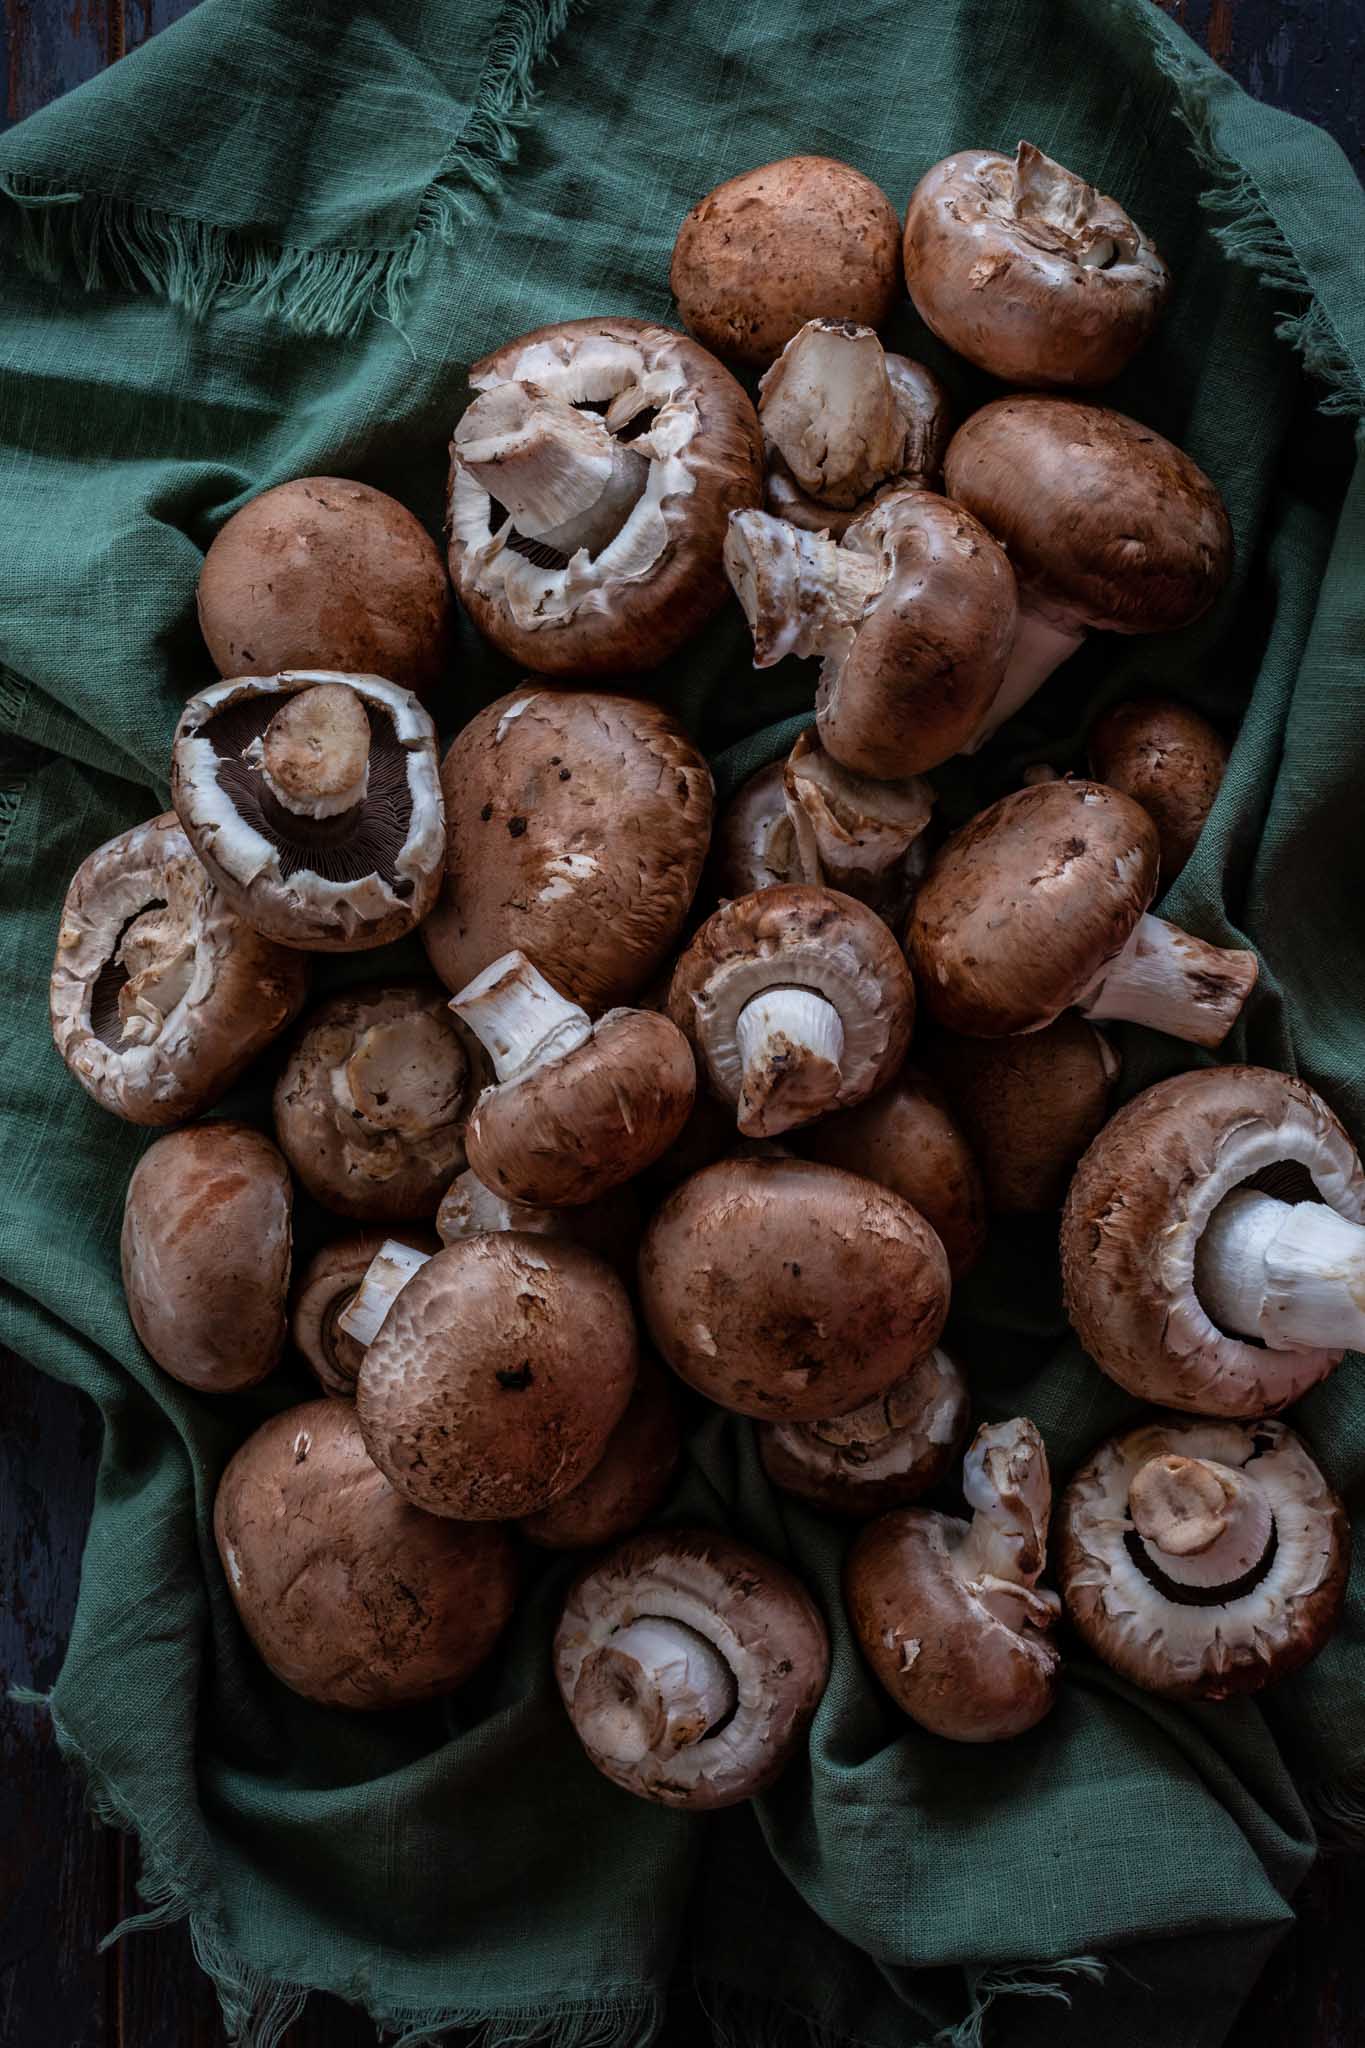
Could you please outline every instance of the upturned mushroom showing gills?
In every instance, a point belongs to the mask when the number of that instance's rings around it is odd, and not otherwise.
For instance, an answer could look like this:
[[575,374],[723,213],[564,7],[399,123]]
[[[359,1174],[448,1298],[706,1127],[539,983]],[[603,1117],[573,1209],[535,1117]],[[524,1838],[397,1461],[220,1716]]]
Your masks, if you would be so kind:
[[1324,1101],[1301,1081],[1260,1067],[1227,1066],[1178,1075],[1139,1094],[1105,1126],[1079,1163],[1063,1214],[1061,1244],[1064,1299],[1081,1342],[1100,1368],[1132,1394],[1166,1406],[1216,1416],[1251,1417],[1281,1410],[1335,1368],[1346,1349],[1365,1350],[1365,1174],[1352,1141]]
[[461,1524],[420,1513],[397,1494],[366,1454],[355,1410],[339,1402],[317,1401],[284,1411],[264,1423],[236,1452],[219,1482],[213,1519],[218,1552],[237,1613],[260,1657],[285,1686],[324,1705],[360,1710],[388,1708],[428,1700],[457,1688],[486,1660],[513,1611],[518,1579],[515,1549],[507,1531],[495,1525]]
[[101,1107],[136,1124],[159,1127],[192,1118],[210,1107],[301,1010],[308,987],[308,963],[302,955],[266,939],[230,907],[196,857],[174,814],[166,813],[115,837],[87,857],[71,880],[63,906],[49,992],[51,1024],[55,1045],[73,1075]]
[[970,752],[1025,703],[1092,630],[1144,635],[1177,631],[1198,619],[1221,593],[1232,567],[1233,539],[1226,509],[1215,485],[1188,455],[1150,428],[1107,408],[1050,396],[1026,395],[996,400],[969,417],[954,435],[945,458],[945,490],[995,536],[1008,553],[1019,588],[1019,623],[1003,685],[968,748]]
[[705,759],[669,713],[651,703],[600,693],[548,690],[529,684],[480,711],[456,737],[441,767],[447,822],[446,874],[442,896],[421,932],[435,971],[452,992],[461,989],[495,957],[519,949],[564,993],[594,1014],[632,998],[664,964],[677,943],[702,871],[711,827],[714,785]]
[[1189,706],[1159,698],[1140,698],[1115,704],[1091,729],[1088,742],[1091,769],[1095,778],[1131,797],[1147,811],[1156,825],[1160,842],[1161,885],[1164,890],[1173,884],[1189,859],[1218,794],[1229,757],[1228,747],[1213,727]]
[[919,992],[937,1023],[966,1036],[995,1038],[1039,1030],[1073,1006],[1096,1022],[1122,1019],[1209,1048],[1218,1046],[1234,1025],[1257,979],[1258,963],[1254,953],[1209,945],[1146,912],[1156,890],[1159,852],[1156,828],[1140,805],[1101,784],[1068,780],[1041,783],[1009,794],[984,810],[945,843],[915,898],[905,942]]
[[704,1061],[715,1093],[736,1106],[739,1130],[747,1136],[773,1137],[838,1107],[852,1106],[884,1084],[899,1067],[908,1044],[914,1015],[914,988],[902,954],[884,923],[870,909],[833,890],[788,884],[731,901],[708,918],[676,965],[668,996],[668,1012]]
[[1061,1611],[1058,1596],[1037,1586],[1045,1566],[1051,1487],[1045,1446],[1032,1422],[1018,1419],[980,1428],[964,1461],[963,1489],[973,1513],[970,1521],[915,1508],[896,1510],[868,1526],[853,1546],[845,1566],[845,1599],[853,1629],[874,1673],[902,1711],[938,1735],[966,1743],[1009,1739],[1035,1726],[1052,1709],[1060,1660],[1050,1635]]
[[387,1230],[376,1228],[343,1237],[321,1247],[296,1279],[290,1301],[290,1336],[325,1393],[337,1399],[353,1399],[364,1347],[340,1327],[340,1321],[358,1292],[375,1257],[391,1237],[417,1251],[431,1256],[440,1247],[437,1238],[428,1231]]
[[793,1760],[828,1681],[829,1647],[824,1621],[806,1591],[784,1566],[726,1535],[702,1529],[670,1529],[633,1536],[586,1571],[570,1589],[553,1644],[556,1679],[575,1731],[594,1767],[626,1791],[664,1805],[698,1811],[736,1804],[767,1788]]
[[229,904],[259,930],[283,944],[319,952],[350,952],[379,946],[410,931],[431,909],[440,887],[444,825],[434,726],[412,693],[378,677],[318,670],[239,678],[217,684],[190,699],[181,715],[172,752],[172,798],[187,837]]
[[1339,1619],[1349,1567],[1350,1531],[1344,1507],[1299,1439],[1280,1422],[1159,1418],[1105,1443],[1075,1475],[1058,1505],[1056,1570],[1069,1618],[1090,1649],[1133,1684],[1168,1697],[1217,1701],[1254,1692],[1304,1665],[1323,1648]]
[[762,498],[762,459],[756,414],[742,387],[703,347],[672,330],[625,318],[570,321],[516,338],[474,365],[468,375],[475,397],[453,434],[449,493],[450,569],[459,596],[476,625],[500,652],[542,675],[584,677],[625,675],[655,668],[698,630],[725,598],[721,551],[728,513]]
[[1028,385],[1099,385],[1113,380],[1149,336],[1169,295],[1170,275],[1152,242],[1119,204],[1024,140],[1013,158],[988,150],[960,150],[927,171],[908,203],[903,252],[907,288],[918,313],[937,336],[968,361],[1010,383]]
[[938,1340],[947,1313],[950,1275],[942,1244],[922,1216],[900,1197],[859,1176],[779,1155],[721,1160],[682,1183],[652,1218],[640,1254],[640,1298],[657,1350],[682,1378],[723,1409],[760,1418],[814,1421],[848,1413],[890,1389]]
[[640,1525],[662,1505],[681,1457],[682,1443],[676,1383],[648,1353],[640,1357],[636,1382],[627,1408],[612,1433],[599,1460],[576,1487],[518,1523],[522,1534],[537,1547],[556,1550],[595,1548],[618,1540]]
[[845,1415],[819,1422],[771,1422],[758,1425],[758,1446],[765,1470],[774,1484],[820,1508],[864,1520],[920,1498],[942,1479],[959,1456],[968,1428],[970,1405],[965,1375],[944,1350],[935,1347],[883,1394]]
[[734,513],[725,542],[725,567],[754,637],[754,666],[768,668],[790,654],[822,658],[815,713],[822,745],[844,766],[865,775],[891,780],[923,773],[964,749],[991,713],[1011,655],[1018,615],[1014,572],[998,542],[964,506],[909,485],[886,489],[837,541],[755,510]]

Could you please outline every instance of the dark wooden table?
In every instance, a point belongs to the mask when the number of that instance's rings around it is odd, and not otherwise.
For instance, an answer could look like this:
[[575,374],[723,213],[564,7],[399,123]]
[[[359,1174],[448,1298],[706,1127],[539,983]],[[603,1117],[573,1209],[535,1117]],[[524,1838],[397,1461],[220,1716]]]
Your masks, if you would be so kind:
[[[101,1934],[137,1906],[132,1853],[120,1837],[89,1826],[78,1787],[56,1758],[42,1716],[0,1703],[0,2042],[4,2048],[221,2048],[223,2037],[213,1990],[194,1964],[183,1928],[139,1935],[98,1956]],[[60,1666],[72,1615],[98,1454],[98,1420],[87,1402],[8,1357],[0,1357],[0,1682],[48,1688]],[[1332,129],[1358,169],[1365,165],[1365,0],[1166,0],[1169,10],[1253,93]],[[1231,2048],[1365,2048],[1365,1859],[1328,1856],[1301,1895],[1299,1924],[1276,1953],[1231,2039]],[[7,80],[6,117],[12,123],[88,78],[188,10],[195,0],[3,0],[0,67]],[[374,2042],[373,2029],[350,2008],[319,1997],[289,2037],[289,2048],[353,2048]],[[696,2033],[685,2028],[675,2048],[695,2048]]]

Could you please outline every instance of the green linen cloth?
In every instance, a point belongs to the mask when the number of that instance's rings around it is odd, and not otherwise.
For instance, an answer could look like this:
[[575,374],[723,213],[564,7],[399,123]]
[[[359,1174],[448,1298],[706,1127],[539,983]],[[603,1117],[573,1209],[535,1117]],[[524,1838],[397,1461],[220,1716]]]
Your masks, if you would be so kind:
[[[1352,451],[1365,363],[1365,205],[1346,164],[1323,133],[1251,102],[1143,0],[381,0],[209,0],[182,25],[0,142],[0,745],[0,968],[7,1052],[0,1123],[0,1338],[99,1404],[105,1443],[71,1646],[49,1710],[101,1813],[138,1833],[150,1918],[187,1916],[236,2038],[269,2048],[312,1986],[354,1997],[411,2043],[463,2022],[494,2043],[616,2048],[653,2038],[671,1987],[692,1982],[719,2040],[979,2043],[1215,2044],[1290,1915],[1324,1808],[1350,1819],[1365,1775],[1365,1588],[1358,1570],[1341,1634],[1315,1666],[1262,1701],[1180,1710],[1134,1692],[1067,1642],[1066,1681],[1054,1716],[1019,1742],[967,1751],[904,1724],[866,1676],[840,1612],[841,1531],[766,1486],[745,1421],[700,1417],[670,1514],[719,1522],[795,1565],[830,1619],[834,1671],[804,1758],[756,1806],[698,1820],[630,1801],[585,1764],[553,1694],[547,1647],[569,1562],[540,1564],[501,1652],[462,1694],[427,1710],[354,1718],[309,1707],[268,1677],[238,1628],[210,1538],[213,1486],[231,1450],[264,1415],[312,1391],[294,1366],[254,1395],[207,1399],[165,1380],[133,1340],[117,1279],[123,1186],[148,1136],[99,1112],[66,1074],[47,1040],[46,983],[64,882],[93,846],[161,807],[177,707],[210,677],[192,604],[201,551],[248,496],[301,472],[352,474],[394,492],[437,526],[449,430],[466,397],[461,366],[501,339],[553,319],[612,311],[669,321],[669,247],[687,204],[726,175],[792,151],[828,152],[859,164],[902,205],[922,170],[954,147],[1033,141],[1120,198],[1162,243],[1177,289],[1158,336],[1108,396],[1187,446],[1227,496],[1238,541],[1234,583],[1205,622],[1160,643],[1096,638],[978,760],[937,777],[950,814],[1013,785],[1028,760],[1078,766],[1094,709],[1143,685],[1174,692],[1240,732],[1222,798],[1166,909],[1205,938],[1257,946],[1263,980],[1227,1053],[1301,1071],[1365,1134],[1365,688],[1365,493]],[[997,1230],[983,1266],[958,1293],[953,1328],[984,1416],[1032,1413],[1060,1475],[1134,1408],[1081,1354],[1059,1308],[1054,1219]],[[733,609],[652,681],[718,758],[723,788],[786,744],[812,699],[808,665],[757,676]],[[1293,1418],[1356,1508],[1365,1511],[1365,1389],[1353,1360]],[[516,677],[465,629],[439,715],[447,732]],[[935,345],[905,307],[891,341],[941,371],[964,407],[991,389]],[[1137,1030],[1122,1033],[1128,1092],[1198,1056]],[[417,963],[414,947],[325,968],[321,987]],[[223,1109],[264,1118],[270,1062]],[[304,1210],[300,1252],[319,1240],[323,1220]]]

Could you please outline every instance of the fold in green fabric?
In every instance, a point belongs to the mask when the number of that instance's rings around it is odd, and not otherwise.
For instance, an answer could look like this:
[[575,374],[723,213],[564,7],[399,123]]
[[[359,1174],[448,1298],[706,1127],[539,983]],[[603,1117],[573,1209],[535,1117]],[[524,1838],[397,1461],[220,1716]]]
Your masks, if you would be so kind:
[[[148,1136],[100,1114],[66,1074],[47,1040],[46,983],[65,880],[92,846],[161,807],[177,707],[211,675],[194,623],[194,580],[207,542],[246,497],[297,473],[361,476],[439,524],[447,435],[465,399],[462,364],[543,321],[609,311],[669,320],[668,252],[686,206],[738,169],[797,150],[847,157],[903,204],[920,172],[953,147],[1032,141],[1119,197],[1160,241],[1177,281],[1167,321],[1108,397],[1185,445],[1225,492],[1237,536],[1236,576],[1213,614],[1162,642],[1096,637],[977,760],[935,777],[950,816],[1011,787],[1030,760],[1079,767],[1095,710],[1143,686],[1185,697],[1239,736],[1217,810],[1165,910],[1206,939],[1255,945],[1264,977],[1226,1054],[1300,1071],[1365,1133],[1365,803],[1365,502],[1353,445],[1365,388],[1365,202],[1341,155],[1322,133],[1250,102],[1144,0],[650,0],[283,5],[280,0],[207,0],[184,24],[0,142],[0,661],[0,958],[8,1040],[0,1128],[0,1338],[98,1403],[106,1432],[71,1648],[48,1707],[99,1813],[140,1837],[149,1918],[187,1917],[236,2039],[270,2048],[310,1987],[354,1997],[410,2044],[465,2023],[499,2046],[646,2042],[677,1985],[694,1986],[719,2040],[976,2044],[1204,2048],[1223,2039],[1316,1851],[1314,1812],[1356,1813],[1365,1776],[1365,1590],[1357,1567],[1341,1633],[1317,1663],[1261,1701],[1178,1709],[1134,1692],[1068,1641],[1061,1703],[1032,1735],[988,1750],[956,1749],[901,1721],[865,1673],[841,1614],[842,1530],[768,1488],[746,1421],[699,1412],[670,1515],[718,1523],[791,1562],[817,1595],[834,1635],[833,1675],[804,1756],[754,1807],[699,1820],[635,1803],[590,1771],[555,1700],[546,1651],[570,1561],[538,1565],[503,1648],[461,1694],[426,1710],[346,1718],[293,1698],[260,1667],[238,1627],[210,1539],[213,1486],[231,1450],[264,1415],[311,1392],[294,1366],[253,1395],[212,1399],[169,1383],[138,1349],[121,1299],[116,1248],[125,1181]],[[1001,1228],[955,1302],[952,1330],[984,1418],[1027,1411],[1043,1428],[1058,1478],[1135,1408],[1080,1352],[1060,1312],[1053,1219]],[[734,609],[645,686],[672,702],[718,762],[722,786],[782,750],[812,702],[808,664],[756,674]],[[1352,1360],[1292,1417],[1356,1512],[1365,1509],[1365,1387]],[[517,677],[465,629],[438,716],[447,733]],[[941,372],[964,410],[992,393],[904,309],[889,339]],[[1131,1029],[1122,1032],[1126,1093],[1199,1056]],[[319,986],[417,967],[414,946],[326,966]],[[270,1062],[222,1107],[264,1120]],[[326,1225],[304,1205],[300,1257]]]

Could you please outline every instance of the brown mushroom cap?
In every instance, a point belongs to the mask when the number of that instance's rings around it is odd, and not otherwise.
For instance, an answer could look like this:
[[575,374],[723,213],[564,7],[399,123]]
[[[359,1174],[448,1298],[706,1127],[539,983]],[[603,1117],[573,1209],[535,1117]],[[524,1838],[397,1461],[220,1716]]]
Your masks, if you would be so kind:
[[455,1178],[443,1196],[436,1218],[436,1233],[445,1246],[479,1234],[508,1230],[565,1239],[608,1261],[628,1284],[633,1284],[642,1224],[638,1201],[630,1187],[616,1187],[598,1200],[565,1210],[509,1202],[485,1186],[473,1172],[467,1170]]
[[758,890],[804,879],[785,791],[785,763],[779,760],[757,771],[743,782],[719,814],[712,843],[710,877],[712,894],[723,900],[746,895]]
[[306,997],[309,971],[305,957],[262,936],[232,910],[198,861],[173,812],[164,814],[107,841],[82,863],[66,890],[49,993],[53,1040],[71,1072],[101,1107],[142,1126],[168,1125],[199,1115],[211,1105],[299,1012]]
[[657,1511],[670,1487],[683,1450],[675,1383],[651,1356],[643,1353],[629,1403],[596,1465],[576,1487],[519,1523],[522,1533],[539,1547],[557,1550],[597,1547],[620,1539]]
[[597,1462],[628,1403],[637,1368],[635,1326],[628,1296],[609,1266],[574,1244],[511,1232],[474,1237],[441,1251],[406,1282],[365,1355],[358,1384],[358,1411],[368,1453],[402,1494],[427,1512],[463,1520],[504,1520],[530,1514],[576,1487]]
[[[1158,1418],[1103,1444],[1074,1476],[1058,1507],[1057,1575],[1070,1620],[1094,1653],[1135,1685],[1176,1698],[1218,1701],[1256,1691],[1302,1666],[1318,1653],[1337,1624],[1345,1594],[1351,1552],[1346,1510],[1299,1439],[1278,1422]],[[1248,1487],[1269,1512],[1270,1538],[1258,1562],[1229,1584],[1181,1585],[1161,1570],[1161,1549],[1145,1542],[1133,1519],[1137,1477],[1163,1457],[1176,1465],[1205,1460]]]
[[499,1526],[460,1524],[420,1513],[400,1497],[372,1464],[364,1449],[357,1417],[350,1405],[316,1400],[272,1417],[244,1443],[229,1463],[218,1486],[214,1516],[217,1546],[234,1604],[258,1653],[282,1683],[320,1704],[355,1709],[387,1708],[429,1699],[461,1685],[489,1654],[511,1614],[517,1588],[516,1554],[508,1533]]
[[944,1476],[961,1451],[969,1423],[970,1405],[966,1379],[960,1367],[939,1347],[917,1360],[906,1376],[870,1402],[848,1414],[825,1421],[761,1423],[758,1428],[759,1451],[766,1473],[775,1485],[823,1509],[863,1519],[920,1498]]
[[888,197],[868,177],[843,162],[820,156],[794,156],[747,171],[719,185],[692,208],[679,229],[670,267],[670,285],[686,327],[719,356],[754,367],[770,363],[806,320],[821,316],[879,328],[889,319],[901,291],[900,223]]
[[846,1413],[885,1391],[937,1342],[948,1309],[949,1277],[946,1255],[934,1231],[908,1202],[869,1181],[816,1163],[777,1156],[725,1160],[700,1171],[675,1191],[649,1224],[641,1250],[640,1285],[643,1310],[657,1349],[680,1376],[725,1409],[758,1417],[815,1420]]
[[140,1159],[128,1185],[121,1237],[123,1285],[134,1329],[158,1367],[183,1384],[206,1392],[234,1392],[258,1383],[276,1366],[284,1344],[290,1267],[292,1189],[286,1164],[268,1138],[241,1123],[215,1122],[192,1126],[159,1138]]
[[428,1231],[397,1228],[365,1230],[322,1245],[296,1279],[290,1301],[290,1333],[295,1347],[302,1353],[324,1392],[337,1399],[352,1399],[365,1347],[338,1326],[338,1320],[350,1305],[374,1258],[391,1238],[431,1256],[439,1247],[439,1240]]
[[706,857],[714,788],[707,763],[670,714],[655,704],[598,693],[545,690],[529,684],[483,710],[456,736],[440,771],[448,799],[446,877],[440,902],[421,930],[434,970],[452,991],[462,988],[493,959],[510,950],[523,951],[555,985],[593,1014],[627,1000],[664,964],[680,933]]
[[1091,728],[1088,744],[1093,776],[1138,802],[1152,818],[1160,839],[1161,888],[1169,888],[1188,861],[1217,796],[1229,757],[1228,745],[1208,722],[1186,705],[1162,698],[1141,698],[1117,704]]
[[1107,408],[1044,395],[1003,398],[982,408],[959,427],[947,450],[944,484],[949,496],[968,508],[1007,550],[1024,600],[1063,615],[1068,624],[1123,633],[1168,633],[1190,624],[1208,608],[1223,586],[1231,569],[1233,541],[1227,513],[1216,487],[1189,456],[1154,430]]
[[224,524],[205,557],[196,595],[201,629],[219,674],[226,678],[299,669],[324,669],[380,676],[421,694],[444,679],[450,658],[454,607],[440,551],[417,519],[392,497],[354,480],[309,476],[279,485],[252,499]]

